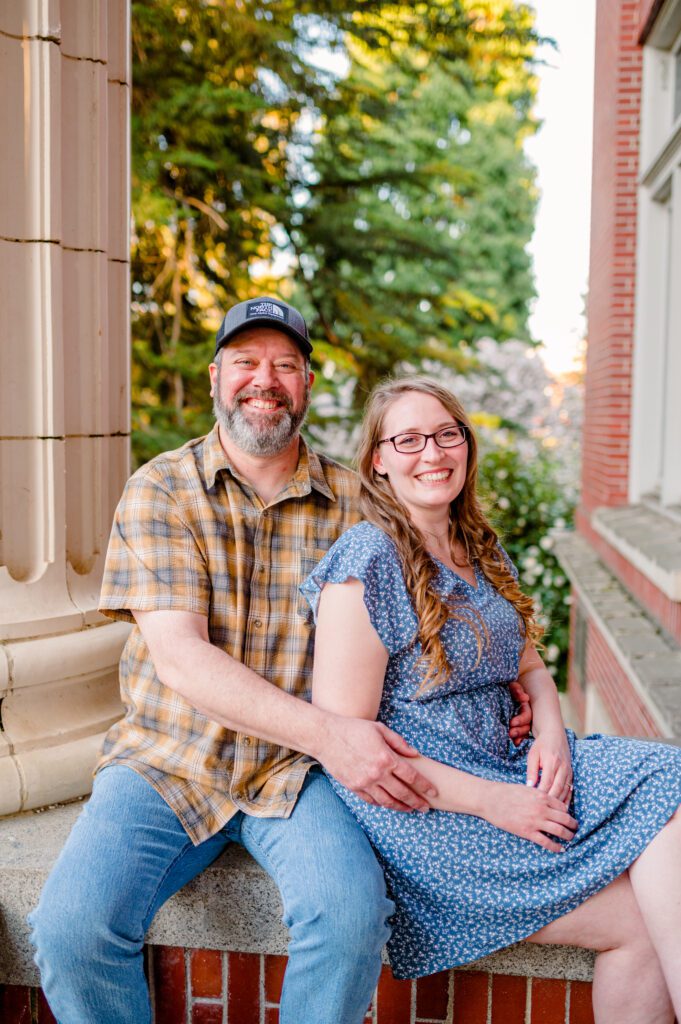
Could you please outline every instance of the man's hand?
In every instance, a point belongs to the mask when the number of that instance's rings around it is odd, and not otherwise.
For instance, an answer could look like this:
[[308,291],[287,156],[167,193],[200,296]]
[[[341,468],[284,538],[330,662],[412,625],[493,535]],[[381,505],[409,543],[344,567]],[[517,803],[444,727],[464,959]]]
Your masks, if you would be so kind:
[[509,735],[515,746],[519,746],[521,742],[529,736],[532,724],[532,711],[529,696],[520,682],[517,680],[509,684],[509,690],[513,699],[520,707],[518,713],[509,722]]
[[497,783],[485,803],[482,814],[487,821],[506,831],[519,836],[556,853],[563,852],[563,848],[553,837],[571,840],[578,825],[577,821],[568,813],[563,802],[539,789],[531,789],[518,784]]
[[429,799],[437,795],[436,787],[409,763],[409,759],[418,756],[418,752],[397,734],[381,723],[357,718],[334,716],[329,736],[318,759],[335,779],[369,803],[403,811],[426,811],[430,809]]

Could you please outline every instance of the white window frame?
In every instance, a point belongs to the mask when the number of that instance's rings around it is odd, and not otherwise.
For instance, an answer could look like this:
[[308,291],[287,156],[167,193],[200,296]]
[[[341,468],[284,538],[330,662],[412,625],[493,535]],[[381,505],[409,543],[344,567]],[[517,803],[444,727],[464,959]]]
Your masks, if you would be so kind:
[[675,58],[681,49],[681,0],[666,0],[644,46],[638,202],[636,298],[635,310],[629,498],[633,504],[654,496],[662,507],[681,507],[681,113],[673,120]]

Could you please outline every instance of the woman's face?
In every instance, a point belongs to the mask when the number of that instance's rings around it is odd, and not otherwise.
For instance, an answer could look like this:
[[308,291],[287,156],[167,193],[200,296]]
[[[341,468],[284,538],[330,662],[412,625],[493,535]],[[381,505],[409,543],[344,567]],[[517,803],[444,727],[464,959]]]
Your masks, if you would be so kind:
[[[386,442],[377,446],[373,459],[374,469],[388,478],[396,498],[406,507],[415,522],[421,513],[431,514],[439,510],[448,512],[450,504],[460,493],[465,483],[468,457],[468,442],[449,448],[440,448],[433,438],[429,438],[424,449],[414,455],[397,452],[392,443]],[[388,438],[413,431],[425,434],[432,434],[448,426],[458,426],[457,421],[438,399],[429,394],[413,391],[400,396],[386,411],[381,430],[381,438]]]

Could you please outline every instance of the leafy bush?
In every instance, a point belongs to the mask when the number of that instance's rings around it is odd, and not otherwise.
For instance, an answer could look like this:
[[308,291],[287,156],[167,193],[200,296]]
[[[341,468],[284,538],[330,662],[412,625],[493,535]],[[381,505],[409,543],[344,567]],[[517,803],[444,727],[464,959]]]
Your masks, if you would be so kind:
[[566,682],[569,624],[570,586],[553,552],[554,541],[550,531],[571,526],[574,508],[572,497],[560,483],[557,462],[539,450],[532,458],[525,457],[509,445],[500,445],[482,455],[480,466],[480,490],[486,502],[488,515],[509,555],[519,570],[521,586],[534,598],[538,617],[545,629],[543,656],[558,685],[563,688]]

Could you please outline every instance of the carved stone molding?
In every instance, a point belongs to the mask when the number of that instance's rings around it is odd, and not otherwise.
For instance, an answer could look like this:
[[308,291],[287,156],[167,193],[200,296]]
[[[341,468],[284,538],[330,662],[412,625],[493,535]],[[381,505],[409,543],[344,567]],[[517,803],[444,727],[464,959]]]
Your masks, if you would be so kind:
[[0,0],[0,137],[4,142],[0,173],[0,301],[6,330],[0,351],[0,815],[71,798],[89,792],[92,765],[104,730],[120,715],[116,664],[129,627],[108,622],[96,610],[110,522],[129,467],[129,0]]

